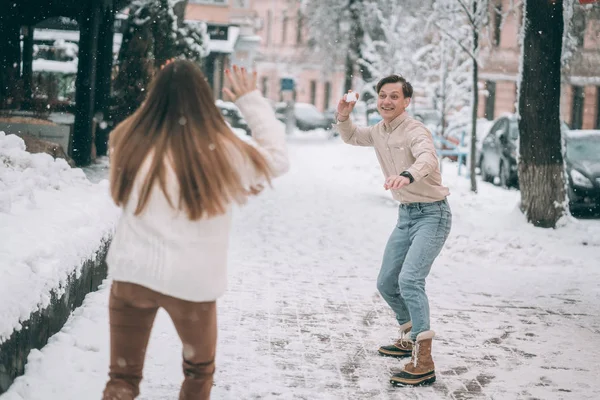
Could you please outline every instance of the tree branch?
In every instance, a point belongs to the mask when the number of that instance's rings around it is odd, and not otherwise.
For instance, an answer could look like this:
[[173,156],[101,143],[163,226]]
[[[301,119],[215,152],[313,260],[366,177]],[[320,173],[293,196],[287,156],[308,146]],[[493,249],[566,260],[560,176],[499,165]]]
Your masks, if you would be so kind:
[[475,17],[471,12],[467,6],[464,2],[464,0],[457,0],[459,4],[463,9],[466,14],[468,19],[470,23],[474,28],[476,27],[475,22]]
[[433,24],[445,35],[449,38],[453,40],[456,44],[460,46],[460,48],[468,54],[470,58],[474,60],[479,66],[480,64],[478,59],[472,51],[467,48],[456,38],[442,27],[441,27],[437,22]]

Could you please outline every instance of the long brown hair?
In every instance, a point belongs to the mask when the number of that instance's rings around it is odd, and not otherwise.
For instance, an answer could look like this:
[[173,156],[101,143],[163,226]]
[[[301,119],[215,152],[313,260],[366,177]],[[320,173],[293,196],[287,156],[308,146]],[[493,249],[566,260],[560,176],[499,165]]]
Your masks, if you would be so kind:
[[[134,215],[140,215],[148,203],[154,184],[158,183],[168,202],[174,208],[185,211],[191,220],[223,214],[231,202],[243,203],[249,195],[258,193],[262,187],[249,187],[242,177],[242,172],[232,156],[232,150],[248,160],[247,164],[269,184],[272,172],[266,160],[259,151],[236,136],[227,125],[215,104],[208,84],[199,67],[190,61],[178,60],[167,65],[158,72],[150,86],[147,98],[136,112],[116,127],[111,134],[111,165],[110,178],[112,199],[120,207],[128,203],[136,178],[144,161],[152,154],[152,159],[144,182],[139,193],[139,199]],[[168,165],[174,171],[179,188],[178,204],[176,206],[166,187],[166,174]]]

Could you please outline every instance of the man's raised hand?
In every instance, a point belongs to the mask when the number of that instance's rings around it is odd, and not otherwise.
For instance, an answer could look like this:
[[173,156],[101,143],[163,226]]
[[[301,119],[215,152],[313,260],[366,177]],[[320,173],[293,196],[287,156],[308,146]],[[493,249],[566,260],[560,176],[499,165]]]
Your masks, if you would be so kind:
[[359,97],[359,93],[352,92],[351,90],[341,98],[339,102],[337,107],[338,121],[344,121],[349,118],[349,116],[353,109]]

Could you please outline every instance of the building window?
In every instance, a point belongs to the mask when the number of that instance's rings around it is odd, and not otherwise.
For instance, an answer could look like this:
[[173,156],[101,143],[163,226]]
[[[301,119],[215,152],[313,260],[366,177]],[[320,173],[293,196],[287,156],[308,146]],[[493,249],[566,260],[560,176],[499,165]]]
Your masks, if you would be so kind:
[[268,89],[268,77],[262,77],[261,80],[261,90],[264,97],[267,97]]
[[296,44],[298,45],[302,44],[303,22],[304,24],[302,13],[298,10],[297,17],[297,25],[296,40]]
[[268,9],[267,13],[266,32],[266,44],[268,48],[271,44],[272,34],[272,22],[273,18],[272,11]]
[[584,101],[584,87],[578,86],[573,86],[573,100],[572,104],[571,127],[573,129],[582,129],[583,123]]
[[327,82],[325,83],[324,92],[324,110],[328,110],[330,106],[331,88],[331,82]]
[[220,5],[225,6],[228,4],[228,0],[189,0],[190,3],[199,4],[216,5]]
[[283,17],[282,24],[282,44],[285,45],[286,43],[287,34],[288,18],[285,14]]
[[490,121],[494,119],[495,104],[496,90],[496,82],[490,81],[486,81],[486,86],[487,96],[485,102],[484,117]]
[[315,105],[316,103],[316,89],[317,83],[315,80],[311,80],[313,81],[310,81],[310,100],[311,104]]
[[494,31],[493,32],[493,38],[492,42],[494,46],[498,47],[500,45],[501,37],[502,15],[502,3],[497,3],[493,8],[493,27]]
[[232,6],[235,8],[249,8],[249,0],[232,0]]

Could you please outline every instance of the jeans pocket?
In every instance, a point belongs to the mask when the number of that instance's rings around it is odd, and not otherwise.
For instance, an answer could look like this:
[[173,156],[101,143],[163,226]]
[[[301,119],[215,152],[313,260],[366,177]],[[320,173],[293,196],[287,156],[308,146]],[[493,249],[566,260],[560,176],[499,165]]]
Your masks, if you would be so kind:
[[429,203],[431,204],[422,205],[418,208],[419,212],[420,215],[429,216],[440,216],[444,213],[442,209],[441,204],[437,203]]

